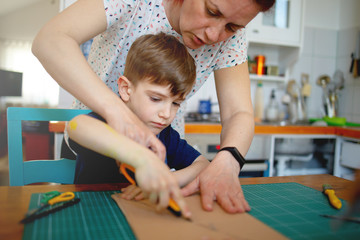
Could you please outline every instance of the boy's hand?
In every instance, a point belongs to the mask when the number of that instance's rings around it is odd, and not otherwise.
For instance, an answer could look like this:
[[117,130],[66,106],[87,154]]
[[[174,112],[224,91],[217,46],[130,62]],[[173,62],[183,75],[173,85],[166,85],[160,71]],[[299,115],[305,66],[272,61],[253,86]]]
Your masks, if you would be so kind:
[[148,198],[152,203],[157,204],[157,209],[159,210],[168,207],[170,198],[172,198],[179,206],[185,218],[191,218],[191,214],[181,193],[180,188],[174,175],[170,171],[166,164],[158,159],[156,155],[150,151],[147,155],[147,160],[135,167],[135,175],[136,181],[138,185],[143,191],[143,195]]

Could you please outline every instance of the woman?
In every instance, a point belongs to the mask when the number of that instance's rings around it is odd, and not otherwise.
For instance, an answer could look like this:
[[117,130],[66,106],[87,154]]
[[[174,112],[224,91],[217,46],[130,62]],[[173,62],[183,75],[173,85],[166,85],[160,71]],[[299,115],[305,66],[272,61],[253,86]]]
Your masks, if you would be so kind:
[[[245,155],[252,141],[254,126],[247,61],[246,44],[244,34],[244,28],[259,12],[268,10],[273,4],[275,0],[146,0],[79,0],[44,26],[34,41],[33,46],[34,53],[54,79],[77,99],[74,107],[81,108],[86,106],[103,116],[111,126],[141,144],[150,148],[163,160],[165,155],[164,148],[154,135],[124,105],[117,95],[115,88],[116,80],[123,72],[127,49],[138,36],[149,33],[163,32],[176,36],[187,46],[197,65],[197,78],[193,93],[199,88],[213,70],[219,103],[222,127],[221,138],[221,147],[236,147],[241,154]],[[211,211],[215,199],[224,210],[230,213],[249,211],[250,207],[244,197],[238,178],[240,165],[229,151],[220,151],[205,170],[191,183],[181,191],[186,196],[200,190],[204,209]],[[87,63],[80,50],[79,45],[96,36]],[[178,187],[165,185],[161,189],[157,186],[152,189],[161,197],[165,194],[178,195]],[[174,124],[182,126],[183,122],[179,121]],[[176,199],[182,205],[183,198]]]

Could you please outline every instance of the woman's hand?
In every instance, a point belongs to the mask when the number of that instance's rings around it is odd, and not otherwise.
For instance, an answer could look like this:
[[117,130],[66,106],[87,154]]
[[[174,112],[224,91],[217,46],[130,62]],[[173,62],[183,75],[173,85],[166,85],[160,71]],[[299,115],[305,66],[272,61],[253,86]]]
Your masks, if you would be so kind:
[[250,211],[250,207],[243,194],[243,193],[238,176],[239,170],[239,164],[232,156],[229,152],[222,151],[213,159],[209,166],[200,173],[198,177],[185,187],[182,190],[182,195],[187,196],[200,191],[203,209],[207,211],[212,211],[213,207],[213,201],[217,201],[220,206],[228,213],[241,213],[246,211]]
[[[139,118],[120,100],[120,102],[117,102],[117,106],[108,106],[103,110],[102,115],[110,126],[114,129],[121,134],[150,149],[156,154],[161,161],[165,161],[166,150],[164,146],[161,142]],[[111,102],[114,104],[115,102]],[[110,109],[107,111],[106,109]]]
[[[250,90],[250,83],[247,62],[234,67],[219,69],[214,72],[216,87],[220,110],[222,128],[221,133],[221,146],[236,146],[240,152],[245,155],[251,143],[254,132],[254,121]],[[215,157],[207,168],[202,171],[196,179],[182,190],[185,197],[197,191],[201,193],[202,203],[204,210],[212,211],[213,202],[215,199],[225,211],[231,213],[249,211],[250,207],[244,197],[242,189],[238,178],[240,167],[238,163],[230,153],[226,151],[221,151]]]

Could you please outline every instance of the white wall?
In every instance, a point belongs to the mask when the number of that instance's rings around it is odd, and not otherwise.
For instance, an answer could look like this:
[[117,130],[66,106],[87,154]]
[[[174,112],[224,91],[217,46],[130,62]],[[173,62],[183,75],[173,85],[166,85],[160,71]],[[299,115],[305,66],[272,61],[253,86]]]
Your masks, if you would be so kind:
[[348,121],[353,122],[360,122],[360,77],[354,78],[352,74],[349,72],[351,61],[351,53],[354,53],[356,48],[356,44],[360,44],[360,17],[359,13],[360,9],[360,0],[347,0],[342,2],[340,9],[340,30],[338,31],[337,54],[337,68],[342,70],[345,74],[345,87],[340,96],[340,115],[347,118]]
[[305,27],[309,27],[325,29],[331,29],[338,30],[340,23],[340,10],[339,12],[340,7],[343,3],[352,0],[305,0],[305,16],[304,23]]
[[28,40],[32,41],[42,26],[54,16],[58,13],[59,9],[59,0],[42,0],[34,4],[4,15],[0,16],[0,38],[4,39],[19,40]]
[[1,12],[0,19],[0,68],[8,70],[22,72],[23,74],[23,82],[22,97],[10,97],[6,98],[5,102],[12,102],[20,104],[29,105],[36,104],[56,106],[58,101],[58,93],[59,89],[58,85],[43,68],[39,61],[35,58],[31,52],[31,45],[34,38],[44,24],[59,12],[59,0],[41,0],[37,1],[33,0],[29,4],[22,8],[13,11]]

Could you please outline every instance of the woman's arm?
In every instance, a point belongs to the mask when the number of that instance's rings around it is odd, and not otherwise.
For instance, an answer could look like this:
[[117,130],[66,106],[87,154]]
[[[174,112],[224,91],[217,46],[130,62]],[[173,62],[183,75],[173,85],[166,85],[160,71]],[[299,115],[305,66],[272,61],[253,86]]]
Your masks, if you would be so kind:
[[152,132],[129,110],[115,93],[107,87],[90,67],[82,53],[79,46],[83,43],[106,30],[107,24],[103,0],[79,0],[60,13],[46,24],[37,35],[33,43],[32,50],[34,54],[39,60],[48,72],[59,84],[62,87],[91,109],[104,117],[110,126],[139,143],[150,148],[163,160],[165,159],[165,148]]
[[132,166],[136,169],[135,176],[139,187],[145,192],[151,195],[156,199],[159,199],[158,206],[164,208],[168,206],[170,196],[179,204],[180,208],[186,211],[186,215],[190,214],[181,193],[175,177],[171,173],[165,163],[161,161],[152,151],[121,134],[117,132],[104,122],[86,115],[79,115],[70,121],[67,126],[67,130],[70,138],[79,144],[96,152]]
[[250,82],[247,62],[234,67],[221,69],[215,72],[216,86],[220,110],[222,128],[221,135],[221,147],[230,146],[235,146],[243,156],[245,156],[251,144],[254,133],[254,119],[251,98]]
[[[245,156],[252,141],[254,130],[254,122],[252,105],[251,101],[250,84],[247,62],[230,68],[226,68],[215,71],[215,80],[220,110],[222,127],[221,138],[221,147],[230,146],[236,147],[244,157]],[[230,153],[226,151],[221,151],[215,157],[207,168],[201,172],[199,176],[182,190],[183,194],[186,196],[200,190],[202,198],[202,203],[205,210],[211,211],[214,199],[224,208],[224,210],[231,213],[249,211],[250,207],[244,197],[238,177],[240,167],[238,163]]]

